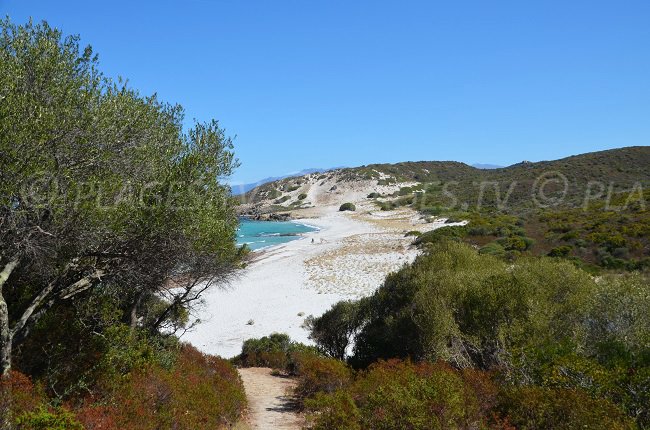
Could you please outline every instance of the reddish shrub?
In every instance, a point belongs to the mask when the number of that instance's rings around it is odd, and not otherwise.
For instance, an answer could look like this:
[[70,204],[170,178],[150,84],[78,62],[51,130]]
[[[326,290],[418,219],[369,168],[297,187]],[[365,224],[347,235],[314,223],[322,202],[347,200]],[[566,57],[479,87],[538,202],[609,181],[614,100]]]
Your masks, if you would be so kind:
[[155,366],[127,378],[107,405],[92,401],[78,412],[77,417],[87,430],[153,430],[161,428],[208,429],[225,428],[239,419],[246,406],[245,394],[238,374],[232,365],[221,358],[205,355],[189,345],[184,345],[174,367],[171,371]]
[[302,352],[298,352],[291,355],[292,367],[291,365],[292,374],[298,376],[298,383],[295,390],[295,394],[301,399],[308,398],[318,392],[330,394],[349,385],[351,381],[352,375],[351,369],[347,365],[340,361],[335,359],[323,357],[315,354]]
[[9,375],[4,378],[0,378],[0,416],[14,415],[14,416],[33,411],[39,408],[43,401],[42,393],[38,390],[27,376],[17,371],[11,371]]
[[311,428],[321,430],[362,429],[385,430],[399,429],[412,430],[431,430],[445,428],[467,429],[484,428],[511,430],[507,420],[490,419],[491,409],[496,400],[497,390],[490,379],[490,375],[476,371],[457,371],[442,363],[424,363],[414,364],[408,361],[391,360],[375,363],[367,370],[358,374],[354,382],[329,395],[319,393],[305,403],[312,412]]

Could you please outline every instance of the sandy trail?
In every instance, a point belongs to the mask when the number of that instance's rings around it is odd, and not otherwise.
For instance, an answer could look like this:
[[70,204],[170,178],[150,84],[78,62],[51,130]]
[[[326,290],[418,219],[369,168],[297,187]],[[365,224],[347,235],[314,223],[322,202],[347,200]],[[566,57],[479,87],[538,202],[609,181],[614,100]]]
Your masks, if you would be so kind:
[[294,386],[295,381],[288,378],[271,375],[271,368],[241,368],[239,372],[243,381],[249,404],[251,429],[270,430],[274,429],[285,430],[298,430],[302,428],[303,421],[293,408],[291,397],[287,395],[287,390]]

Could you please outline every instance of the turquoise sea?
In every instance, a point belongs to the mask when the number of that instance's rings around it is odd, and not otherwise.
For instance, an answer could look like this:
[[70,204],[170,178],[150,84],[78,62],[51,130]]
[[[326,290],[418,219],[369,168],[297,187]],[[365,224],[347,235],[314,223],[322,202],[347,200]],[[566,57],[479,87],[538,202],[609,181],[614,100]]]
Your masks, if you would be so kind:
[[294,222],[258,221],[254,221],[243,219],[240,222],[240,227],[237,233],[237,241],[239,245],[246,244],[253,250],[256,250],[288,242],[294,240],[299,239],[301,234],[318,230],[317,228],[310,226]]

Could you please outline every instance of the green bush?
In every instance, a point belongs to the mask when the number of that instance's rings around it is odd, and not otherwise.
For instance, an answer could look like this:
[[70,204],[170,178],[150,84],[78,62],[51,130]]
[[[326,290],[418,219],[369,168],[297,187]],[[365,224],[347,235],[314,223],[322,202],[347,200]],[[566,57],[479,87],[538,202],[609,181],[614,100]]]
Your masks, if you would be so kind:
[[447,239],[459,240],[467,235],[467,228],[464,226],[445,226],[434,230],[424,233],[417,237],[414,243],[415,245],[434,244]]
[[323,393],[330,394],[349,385],[352,379],[352,370],[343,362],[339,360],[322,356],[308,352],[294,352],[291,356],[292,364],[292,375],[297,376],[298,381],[293,393],[301,400],[313,397],[317,393]]
[[350,202],[346,203],[345,203],[340,206],[339,211],[355,211],[356,209],[355,205],[352,203],[348,203]]
[[380,194],[376,192],[371,192],[373,193],[368,194],[367,198],[372,199],[381,197],[381,195]]
[[497,242],[492,242],[479,249],[479,254],[490,255],[500,257],[506,256],[506,251],[502,245]]
[[[576,333],[584,333],[583,323],[590,298],[596,288],[594,280],[586,273],[565,262],[542,259],[517,261],[513,266],[488,255],[481,255],[467,245],[443,240],[431,248],[427,254],[417,259],[414,264],[388,276],[384,284],[365,303],[367,319],[355,340],[354,364],[364,366],[378,359],[409,357],[415,359],[446,360],[457,366],[487,369],[506,363],[515,366],[513,353],[522,349],[543,347],[548,342],[577,342],[576,349],[587,341],[575,338]],[[530,308],[528,303],[535,303],[535,308]]]
[[502,415],[518,429],[546,429],[569,430],[579,429],[602,430],[632,430],[634,426],[633,422],[627,417],[612,403],[603,399],[593,399],[586,393],[580,390],[554,389],[530,386],[510,389],[503,392],[500,397],[499,408]]
[[61,408],[49,410],[43,407],[36,411],[27,413],[17,418],[17,423],[20,429],[29,430],[84,430],[84,427],[77,421],[72,413],[66,410]]
[[331,357],[343,360],[347,357],[347,350],[352,340],[353,335],[357,332],[362,320],[360,302],[348,301],[341,301],[331,306],[329,310],[319,317],[315,318],[311,316],[307,318],[306,324],[310,331],[309,337],[316,343],[321,351]]
[[303,193],[299,194],[301,195],[298,195],[297,199],[299,200],[303,200],[307,198],[307,194]]
[[236,358],[236,362],[245,367],[269,367],[273,368],[284,369],[288,362],[287,355],[291,348],[292,343],[288,335],[283,333],[275,333],[258,339],[249,339],[244,341],[241,354]]
[[548,254],[548,256],[553,257],[565,257],[569,255],[572,250],[572,247],[568,245],[561,245],[563,246],[556,247],[550,250]]
[[[436,430],[446,428],[487,428],[488,419],[487,411],[491,405],[491,383],[485,378],[480,379],[472,373],[466,380],[463,374],[443,365],[435,365],[426,363],[416,364],[392,360],[374,364],[366,371],[361,373],[349,387],[328,395],[319,394],[305,404],[311,412],[312,429],[326,430],[343,429],[365,429],[390,430],[399,429],[422,430]],[[482,390],[475,390],[480,386]]]
[[274,201],[275,204],[281,204],[287,201],[292,197],[290,196],[286,195]]
[[340,390],[331,394],[317,393],[313,399],[307,399],[304,406],[314,414],[307,418],[310,423],[308,428],[312,430],[362,430],[361,423],[361,414],[350,393]]
[[405,237],[418,237],[422,235],[422,232],[415,230],[411,231],[407,231],[409,232],[405,233]]
[[242,348],[242,352],[236,357],[231,360],[236,364],[245,367],[269,367],[291,373],[295,364],[292,360],[292,354],[298,352],[319,355],[319,351],[314,347],[291,341],[290,337],[286,334],[282,333],[273,333],[271,335],[255,339],[249,339],[244,342]]
[[506,251],[523,251],[527,249],[527,243],[519,236],[511,236],[503,238],[497,240],[497,243],[501,245]]

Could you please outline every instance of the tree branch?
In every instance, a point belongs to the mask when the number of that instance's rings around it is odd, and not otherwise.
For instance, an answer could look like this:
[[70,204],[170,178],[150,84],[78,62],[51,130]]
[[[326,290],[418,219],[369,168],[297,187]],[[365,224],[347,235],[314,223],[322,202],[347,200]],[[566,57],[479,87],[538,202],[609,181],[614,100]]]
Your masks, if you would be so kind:
[[19,261],[17,257],[6,264],[3,269],[0,273],[0,290],[1,290],[5,282],[6,282],[13,271],[18,265]]

